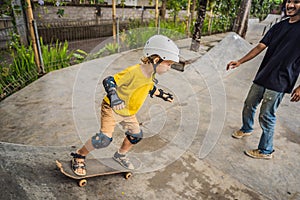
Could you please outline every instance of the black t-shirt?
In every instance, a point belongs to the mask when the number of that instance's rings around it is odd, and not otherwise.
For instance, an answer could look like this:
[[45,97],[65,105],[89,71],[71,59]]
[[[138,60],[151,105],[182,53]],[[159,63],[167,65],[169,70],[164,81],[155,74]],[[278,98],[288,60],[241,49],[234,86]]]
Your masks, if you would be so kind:
[[291,93],[294,87],[300,72],[300,21],[293,23],[289,23],[287,19],[276,24],[270,29],[260,42],[264,44],[268,47],[264,58],[253,82],[266,88],[276,91],[280,92]]

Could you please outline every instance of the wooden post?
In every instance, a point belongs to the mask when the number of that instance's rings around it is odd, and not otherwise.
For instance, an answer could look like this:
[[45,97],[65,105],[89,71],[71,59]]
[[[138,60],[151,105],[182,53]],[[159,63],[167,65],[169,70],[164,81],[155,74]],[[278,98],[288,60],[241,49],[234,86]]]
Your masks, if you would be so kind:
[[190,12],[190,8],[191,0],[188,0],[187,13],[187,19],[186,24],[187,28],[186,26],[187,31],[186,29],[187,33],[188,38],[190,34],[190,14],[191,16]]
[[160,1],[156,0],[155,7],[155,26],[158,27],[158,23],[159,13],[158,6],[159,2]]
[[196,5],[196,0],[193,0],[191,11],[191,23],[195,22],[194,21],[194,16]]
[[38,73],[41,73],[41,67],[38,51],[36,40],[35,34],[34,32],[33,19],[34,21],[33,14],[30,0],[26,0],[27,6],[27,17],[29,25],[29,30],[32,43],[34,52],[35,62],[38,68]]
[[112,0],[112,12],[113,26],[113,37],[115,43],[116,40],[116,2],[115,1],[117,0]]

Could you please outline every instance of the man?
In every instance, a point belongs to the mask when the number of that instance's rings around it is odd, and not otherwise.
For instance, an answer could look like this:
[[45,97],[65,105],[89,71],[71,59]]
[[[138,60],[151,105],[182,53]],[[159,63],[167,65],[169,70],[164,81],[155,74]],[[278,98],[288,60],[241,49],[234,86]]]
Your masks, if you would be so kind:
[[244,104],[242,115],[243,126],[232,134],[233,137],[239,139],[252,134],[253,129],[254,117],[257,106],[261,103],[259,118],[259,122],[262,129],[262,133],[259,144],[257,149],[244,151],[247,155],[253,158],[271,159],[274,151],[273,146],[273,138],[276,120],[276,111],[285,93],[291,93],[291,102],[298,102],[300,99],[300,85],[294,89],[300,70],[300,0],[286,0],[286,14],[289,18],[274,25],[267,33],[259,43],[259,44],[238,61],[232,61],[227,64],[227,70],[237,68],[242,64],[252,59],[262,52],[267,47],[267,51],[259,68]]

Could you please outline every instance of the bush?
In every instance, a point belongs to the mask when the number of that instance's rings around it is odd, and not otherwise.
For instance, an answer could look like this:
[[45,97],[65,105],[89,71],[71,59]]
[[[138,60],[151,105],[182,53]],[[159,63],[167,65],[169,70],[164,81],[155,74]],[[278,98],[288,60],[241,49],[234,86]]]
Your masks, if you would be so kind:
[[[34,52],[31,44],[27,47],[19,43],[19,36],[15,34],[12,34],[12,39],[9,45],[9,51],[12,58],[13,58],[12,63],[2,62],[0,64],[0,101],[6,97],[16,91],[24,87],[35,80],[39,78],[38,69],[35,63]],[[76,53],[68,51],[68,42],[61,43],[57,41],[54,46],[44,45],[41,38],[41,47],[43,59],[45,70],[45,72],[49,72],[55,70],[67,67],[74,63],[78,63],[84,60],[84,56],[86,53],[80,50],[77,50]]]

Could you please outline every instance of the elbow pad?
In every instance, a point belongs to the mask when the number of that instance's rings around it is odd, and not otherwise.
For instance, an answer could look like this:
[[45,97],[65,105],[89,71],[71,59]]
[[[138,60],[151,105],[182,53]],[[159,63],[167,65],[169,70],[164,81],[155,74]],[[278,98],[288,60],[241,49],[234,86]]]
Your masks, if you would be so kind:
[[104,82],[102,82],[106,92],[107,92],[108,95],[112,90],[116,90],[116,88],[117,86],[115,81],[114,78],[115,77],[109,76],[107,77],[102,81]]

